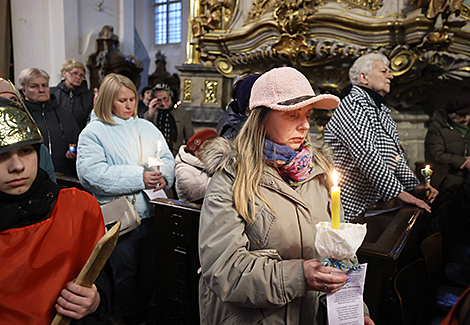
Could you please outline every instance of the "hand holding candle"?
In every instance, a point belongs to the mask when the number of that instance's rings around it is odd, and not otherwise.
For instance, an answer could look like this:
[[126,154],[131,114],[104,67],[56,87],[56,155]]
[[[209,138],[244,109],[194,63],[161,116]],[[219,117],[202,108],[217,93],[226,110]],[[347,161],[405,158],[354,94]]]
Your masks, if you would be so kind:
[[[431,174],[432,176],[433,170],[429,168],[431,167],[429,165],[425,165],[427,166],[423,169],[421,169],[421,173],[423,176],[425,180],[425,186],[428,188],[430,188]],[[428,197],[430,193],[430,190],[426,190],[426,197]]]
[[333,182],[334,186],[332,187],[331,188],[331,227],[334,229],[340,229],[340,188],[338,185],[338,175],[335,169],[333,172]]
[[157,157],[148,157],[148,166],[149,168],[156,167],[156,171],[160,171],[160,165],[165,165],[165,163],[161,160],[160,155],[162,147],[161,141],[159,140],[158,139],[157,146]]

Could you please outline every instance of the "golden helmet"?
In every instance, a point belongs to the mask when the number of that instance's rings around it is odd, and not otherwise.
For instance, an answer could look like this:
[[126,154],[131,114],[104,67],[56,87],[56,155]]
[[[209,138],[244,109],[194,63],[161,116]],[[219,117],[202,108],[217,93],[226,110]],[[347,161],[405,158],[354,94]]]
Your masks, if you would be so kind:
[[0,154],[13,149],[43,142],[43,138],[36,124],[26,108],[8,99],[0,97]]

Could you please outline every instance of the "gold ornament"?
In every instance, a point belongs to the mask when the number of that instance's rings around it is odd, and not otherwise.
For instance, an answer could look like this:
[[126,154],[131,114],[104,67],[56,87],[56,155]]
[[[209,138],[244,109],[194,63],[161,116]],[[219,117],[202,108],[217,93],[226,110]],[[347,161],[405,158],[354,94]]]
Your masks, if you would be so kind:
[[0,154],[12,149],[43,142],[42,136],[34,121],[25,108],[10,100],[5,98],[0,98]]

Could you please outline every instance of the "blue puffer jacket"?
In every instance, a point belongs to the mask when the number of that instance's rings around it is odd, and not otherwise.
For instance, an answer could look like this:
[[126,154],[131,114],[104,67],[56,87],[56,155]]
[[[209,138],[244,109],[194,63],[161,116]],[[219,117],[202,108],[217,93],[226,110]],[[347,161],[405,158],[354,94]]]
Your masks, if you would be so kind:
[[147,165],[148,157],[157,157],[157,141],[161,140],[162,147],[160,157],[167,166],[161,166],[160,170],[167,183],[167,189],[171,188],[174,178],[174,159],[161,132],[151,123],[143,119],[132,117],[126,120],[113,116],[116,125],[110,124],[100,121],[92,110],[91,121],[80,134],[77,151],[77,171],[81,184],[94,195],[99,202],[103,204],[121,195],[127,195],[132,201],[134,193],[138,193],[135,205],[137,211],[142,219],[153,216],[153,209],[150,209],[148,197],[142,192],[144,188],[143,175],[144,168],[139,165],[140,148],[139,143],[139,133],[142,141],[142,163]]

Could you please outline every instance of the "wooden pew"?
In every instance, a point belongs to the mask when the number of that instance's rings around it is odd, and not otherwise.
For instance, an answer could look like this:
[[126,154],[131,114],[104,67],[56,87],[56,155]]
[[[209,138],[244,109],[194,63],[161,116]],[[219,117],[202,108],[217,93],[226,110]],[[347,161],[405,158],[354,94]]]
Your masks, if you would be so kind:
[[155,207],[156,245],[156,278],[157,282],[155,296],[155,310],[157,324],[199,324],[198,289],[199,276],[198,237],[199,220],[201,204],[188,203],[171,199],[158,198],[149,202]]

